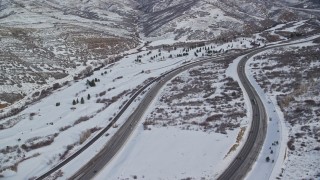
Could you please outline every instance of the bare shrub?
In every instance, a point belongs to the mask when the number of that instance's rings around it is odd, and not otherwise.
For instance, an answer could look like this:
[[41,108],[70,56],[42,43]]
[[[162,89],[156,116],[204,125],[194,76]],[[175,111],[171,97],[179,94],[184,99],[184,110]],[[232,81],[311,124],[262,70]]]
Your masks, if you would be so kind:
[[180,84],[185,82],[180,78],[182,77],[177,77],[172,80],[171,81],[172,84]]
[[51,94],[51,93],[50,89],[43,89],[40,94],[40,97],[38,98],[42,99],[42,98],[46,97]]
[[104,92],[100,92],[99,95],[100,96],[104,96],[106,93],[106,91],[102,91]]
[[76,144],[75,143],[73,144],[67,145],[66,150],[61,156],[60,154],[60,160],[61,160],[65,159],[66,155],[73,149]]
[[209,122],[210,122],[214,121],[219,120],[223,117],[223,114],[217,114],[213,115],[209,117],[204,121]]
[[320,37],[319,37],[315,39],[314,39],[313,43],[320,43]]
[[83,131],[80,136],[79,143],[81,144],[87,140],[90,136],[91,134],[91,130],[89,129],[90,130]]
[[194,178],[188,177],[186,178],[180,179],[183,180],[192,180]]
[[314,106],[316,105],[316,102],[314,100],[310,99],[311,100],[306,100],[304,101],[307,105]]
[[206,92],[208,92],[208,94],[206,94],[202,97],[204,98],[207,98],[214,94],[216,92],[216,88],[212,88]]
[[11,153],[17,151],[17,149],[19,149],[18,145],[14,146],[6,146],[6,148],[0,149],[0,153],[2,154],[6,154]]
[[45,137],[35,137],[27,140],[26,143],[21,145],[21,148],[25,150],[26,151],[28,151],[40,148],[46,146],[47,146],[53,143],[54,142],[54,138],[58,136],[58,133],[54,133],[56,134],[49,135]]
[[86,116],[82,116],[80,117],[75,121],[73,125],[79,124],[80,123],[84,121],[86,121],[90,119],[90,117]]
[[10,169],[15,172],[17,172],[18,164],[18,163],[13,164],[15,165],[10,166]]
[[61,87],[62,86],[58,83],[54,83],[52,87],[53,89],[54,90],[55,90]]
[[279,98],[278,102],[280,107],[282,110],[287,107],[288,107],[291,101],[294,101],[294,97],[290,95],[285,95],[287,96],[280,96],[276,97]]
[[32,97],[36,97],[40,95],[40,93],[41,92],[37,91],[33,93]]
[[108,88],[107,92],[108,91],[110,91],[116,88],[114,87],[112,88]]
[[292,136],[288,142],[287,141],[287,145],[290,151],[291,149],[292,151],[295,150],[294,142],[295,140]]
[[235,128],[240,127],[240,123],[236,123],[236,124],[229,122],[224,122],[219,125],[214,126],[217,128],[216,131],[217,132],[224,134],[227,134],[226,130],[228,129],[231,130]]
[[242,111],[238,111],[234,110],[229,112],[228,112],[226,117],[232,119],[242,118],[246,116],[246,113]]
[[69,124],[68,126],[60,127],[59,130],[61,132],[66,130],[70,128],[71,126]]
[[296,138],[301,138],[306,134],[302,132],[301,132],[299,133],[295,133]]
[[59,178],[59,177],[63,177],[63,173],[62,170],[59,170],[55,172],[49,176],[48,175],[48,179],[53,180],[55,180]]
[[92,66],[87,66],[85,69],[80,72],[78,76],[81,77],[87,77],[93,74],[93,70]]
[[198,124],[201,126],[202,126],[206,127],[210,125],[207,121],[205,121]]
[[101,108],[96,111],[97,114],[101,112],[107,108],[109,106],[107,105],[103,105],[105,106]]
[[199,70],[194,69],[190,71],[189,70],[189,74],[192,76],[197,76],[201,75],[201,71]]
[[82,144],[91,136],[91,134],[95,132],[96,131],[100,130],[102,128],[98,127],[93,127],[95,128],[92,128],[82,132],[80,136],[79,143]]
[[277,35],[272,35],[268,33],[262,33],[261,36],[265,38],[267,38],[265,39],[269,42],[275,42],[280,40],[280,37]]
[[149,125],[153,125],[154,123],[155,122],[151,121],[146,120],[143,124],[144,130],[148,130],[149,128],[148,127]]
[[33,120],[33,118],[36,114],[37,113],[33,112],[29,114],[29,120]]
[[114,82],[119,79],[122,79],[123,77],[124,76],[120,76],[118,77],[114,79],[113,78],[113,82]]

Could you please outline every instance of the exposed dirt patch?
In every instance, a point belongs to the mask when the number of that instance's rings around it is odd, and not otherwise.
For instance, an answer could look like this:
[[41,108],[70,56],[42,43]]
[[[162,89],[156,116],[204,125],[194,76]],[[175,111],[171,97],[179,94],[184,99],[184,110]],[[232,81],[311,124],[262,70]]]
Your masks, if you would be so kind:
[[231,147],[229,151],[224,158],[225,158],[232,152],[236,150],[240,143],[240,142],[242,139],[246,129],[246,127],[241,127],[240,131],[237,136],[236,143]]

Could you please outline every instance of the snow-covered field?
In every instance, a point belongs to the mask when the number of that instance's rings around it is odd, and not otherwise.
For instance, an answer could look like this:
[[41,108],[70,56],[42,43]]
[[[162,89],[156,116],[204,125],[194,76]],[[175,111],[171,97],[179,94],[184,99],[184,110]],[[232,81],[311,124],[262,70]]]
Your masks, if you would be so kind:
[[230,161],[230,158],[224,158],[227,152],[234,143],[237,131],[232,131],[226,135],[215,133],[211,133],[199,131],[181,130],[174,127],[153,128],[149,131],[144,130],[142,125],[140,124],[137,129],[123,149],[105,169],[94,178],[97,179],[124,179],[136,176],[140,179],[181,179],[190,177],[197,179],[212,179],[226,167]]

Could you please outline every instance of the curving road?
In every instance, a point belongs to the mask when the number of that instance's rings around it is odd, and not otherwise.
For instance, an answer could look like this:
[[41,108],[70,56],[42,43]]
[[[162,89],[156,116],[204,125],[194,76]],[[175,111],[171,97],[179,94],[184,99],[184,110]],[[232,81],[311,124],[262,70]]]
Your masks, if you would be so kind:
[[[253,119],[249,135],[245,144],[237,156],[237,157],[229,166],[219,178],[224,180],[235,179],[242,179],[251,168],[257,157],[263,144],[265,138],[267,125],[265,109],[258,95],[247,78],[244,70],[245,64],[250,57],[258,53],[273,48],[280,46],[274,46],[272,47],[267,47],[256,50],[250,50],[246,52],[251,52],[242,59],[239,64],[237,70],[240,80],[248,94],[249,97],[252,101],[252,109]],[[124,125],[120,128],[114,136],[107,144],[105,148],[87,164],[83,167],[74,175],[69,179],[92,179],[112,158],[124,144],[141,118],[144,112],[147,108],[162,86],[168,81],[178,74],[185,70],[197,65],[200,65],[206,62],[221,60],[224,58],[209,58],[196,62],[185,65],[158,78],[157,83],[150,89],[145,97],[132,115],[128,119]]]
[[[120,117],[135,99],[150,86],[154,84],[152,88],[147,93],[135,111],[119,129],[102,150],[75,174],[69,179],[92,179],[97,173],[100,170],[109,162],[126,142],[145,111],[162,86],[168,81],[178,74],[187,69],[210,61],[215,61],[222,60],[229,56],[223,56],[219,57],[212,57],[184,65],[180,67],[165,73],[147,84],[135,93],[108,126],[105,128],[96,136],[78,151],[68,158],[46,173],[36,179],[43,179],[59,169],[80,154],[98,139],[105,134]],[[258,95],[246,77],[244,69],[245,64],[250,57],[260,52],[273,48],[289,45],[291,44],[289,43],[279,45],[275,45],[271,47],[265,47],[254,50],[247,50],[246,53],[251,52],[240,61],[237,69],[240,80],[248,94],[251,100],[252,106],[253,117],[251,128],[246,142],[235,159],[232,162],[229,166],[218,179],[242,179],[251,168],[256,159],[259,154],[265,138],[267,125],[265,109]],[[290,43],[292,44],[299,44],[297,43]]]
[[238,63],[237,71],[240,81],[245,89],[249,97],[252,107],[252,122],[248,137],[244,145],[236,157],[231,163],[225,171],[219,176],[218,180],[236,180],[243,179],[252,166],[259,154],[263,144],[266,135],[267,129],[267,118],[265,109],[263,104],[259,96],[247,78],[245,72],[245,65],[248,59],[254,55],[267,49],[267,48],[250,53],[240,60],[239,65]]
[[275,48],[291,45],[299,44],[304,43],[310,41],[310,40],[299,42],[292,42],[288,41],[280,44],[266,47],[259,48],[252,51],[242,58],[239,63],[237,68],[237,72],[241,83],[245,89],[249,97],[252,107],[252,122],[248,137],[244,145],[234,160],[230,164],[226,169],[218,178],[218,180],[235,180],[244,179],[246,175],[251,169],[253,164],[256,160],[259,154],[264,142],[266,136],[267,130],[267,117],[266,113],[265,108],[258,94],[250,83],[245,73],[245,65],[249,58],[263,51]]
[[[35,179],[40,180],[45,179],[68,163],[79,155],[94,143],[108,131],[117,121],[127,109],[135,99],[154,83],[157,83],[153,89],[158,88],[157,92],[153,92],[154,90],[149,91],[147,95],[138,107],[144,109],[147,107],[146,104],[148,102],[150,103],[152,99],[161,87],[159,85],[163,86],[164,82],[168,81],[172,77],[190,67],[204,63],[212,60],[212,58],[206,58],[201,60],[187,64],[167,72],[163,74],[159,77],[151,81],[144,86],[135,93],[128,101],[107,127],[106,127],[101,131],[85,145],[73,154],[63,161],[45,173]],[[73,176],[69,179],[78,179],[82,176],[87,173],[90,174],[90,169],[92,174],[94,174],[100,169],[107,164],[125,142],[131,133],[138,121],[142,114],[140,115],[134,112],[126,122],[118,131],[109,141],[104,149],[100,152],[87,164]],[[221,56],[213,59],[214,60],[222,60],[225,56]],[[95,164],[100,163],[101,168],[96,168]],[[104,161],[99,162],[95,159],[100,159],[100,157]],[[78,173],[84,170],[86,173]],[[131,120],[136,117],[135,121]]]
[[109,141],[105,147],[88,163],[80,169],[77,173],[73,175],[70,179],[77,179],[85,180],[92,179],[97,173],[99,171],[106,166],[115,155],[125,143],[128,139],[144,113],[147,108],[164,84],[180,73],[194,66],[203,64],[204,63],[215,60],[216,61],[220,60],[224,60],[224,57],[219,57],[215,58],[205,59],[193,63],[187,64],[174,70],[167,73],[156,79],[157,80],[153,87],[149,90],[139,105],[126,121]]

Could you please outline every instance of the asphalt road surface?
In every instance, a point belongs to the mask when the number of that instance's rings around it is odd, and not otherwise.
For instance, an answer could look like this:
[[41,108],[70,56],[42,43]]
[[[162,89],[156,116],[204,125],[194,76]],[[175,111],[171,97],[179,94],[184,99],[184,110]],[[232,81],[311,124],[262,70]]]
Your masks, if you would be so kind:
[[105,147],[88,163],[80,169],[77,173],[73,175],[70,179],[74,179],[79,180],[79,179],[84,180],[92,179],[99,171],[105,167],[125,143],[126,142],[136,126],[146,110],[153,99],[164,84],[180,73],[190,68],[210,61],[214,61],[223,60],[223,57],[215,57],[217,58],[204,59],[198,62],[186,65],[164,75],[158,78],[156,82],[153,86],[147,93],[144,98],[135,110],[129,117],[126,121],[109,141]]
[[[238,75],[241,83],[244,87],[249,97],[252,107],[252,122],[248,137],[244,145],[234,160],[230,164],[227,168],[218,178],[218,180],[237,180],[244,179],[247,173],[251,170],[252,166],[255,162],[260,152],[264,142],[267,131],[267,117],[266,113],[265,108],[259,96],[252,85],[250,83],[245,73],[245,65],[249,58],[257,54],[266,50],[280,47],[285,46],[303,43],[308,41],[292,43],[289,41],[285,42],[285,43],[277,45],[272,45],[267,47],[263,47],[253,51],[249,53],[241,59],[238,65],[237,70]],[[259,177],[256,178],[259,179]]]
[[[164,82],[166,80],[169,78],[167,76],[171,74],[171,77],[181,72],[187,68],[197,65],[199,65],[206,62],[211,61],[212,58],[205,58],[198,61],[183,65],[182,66],[167,72],[163,74],[159,77],[151,81],[145,85],[134,94],[123,107],[117,115],[113,119],[110,124],[101,131],[93,138],[76,152],[67,158],[45,173],[36,178],[36,180],[40,180],[45,179],[68,163],[79,155],[105,134],[117,121],[127,109],[135,99],[149,87],[154,83]],[[123,145],[124,141],[122,140],[126,140],[131,133],[136,124],[137,123],[127,123],[130,121],[126,121],[128,122],[119,129],[127,129],[128,133],[127,131],[125,134],[117,133],[112,137],[106,147],[100,152],[87,164],[82,169],[88,168],[87,173],[90,168],[94,174],[99,170],[95,170],[91,163],[97,163],[96,159],[100,157],[105,153],[110,154],[109,157],[113,157],[116,153],[118,149],[114,150],[107,148],[107,146],[110,147],[109,145],[116,146],[112,144],[118,144],[117,147],[120,147],[119,144]],[[79,171],[69,179],[79,178],[81,174],[83,175],[84,173],[78,173],[82,170]],[[222,60],[225,56],[214,57],[214,60]],[[111,160],[106,158],[104,160],[105,164]],[[139,106],[140,108],[143,104],[143,101]],[[148,100],[152,100],[149,95]],[[120,136],[121,141],[117,141]],[[128,128],[128,124],[131,126]],[[161,87],[164,84],[162,83]],[[124,132],[124,130],[120,131]],[[130,116],[133,117],[133,115]]]
[[236,180],[243,179],[252,166],[259,154],[263,144],[265,137],[267,129],[267,119],[265,109],[261,100],[259,96],[250,83],[246,76],[245,71],[245,65],[248,59],[255,54],[265,50],[264,48],[263,50],[259,50],[248,55],[241,59],[237,68],[237,72],[240,80],[248,95],[252,106],[252,122],[248,137],[244,145],[236,157],[231,163],[225,171],[219,176],[218,180]]
[[[92,159],[75,174],[69,179],[92,179],[103,167],[107,165],[114,156],[125,143],[141,118],[144,112],[147,108],[162,86],[168,81],[178,74],[187,69],[210,61],[215,61],[222,60],[228,56],[223,56],[219,57],[212,57],[188,64],[170,71],[155,79],[148,83],[130,98],[130,99],[108,126],[104,128],[101,132],[76,152],[65,160],[44,174],[38,177],[37,180],[46,178],[69,162],[80,154],[101,137],[110,129],[135,99],[152,84],[153,86],[147,93],[145,97],[135,111],[108,142],[104,148]],[[251,52],[241,60],[237,69],[241,82],[245,88],[251,100],[252,106],[253,117],[251,128],[246,142],[235,159],[232,162],[219,178],[220,179],[242,179],[251,168],[256,159],[259,154],[265,138],[266,132],[267,121],[264,107],[258,95],[247,79],[244,70],[245,64],[248,59],[255,54],[269,49],[289,45],[288,44],[260,48],[256,50],[247,50],[246,53]],[[291,43],[295,45],[299,43]]]

